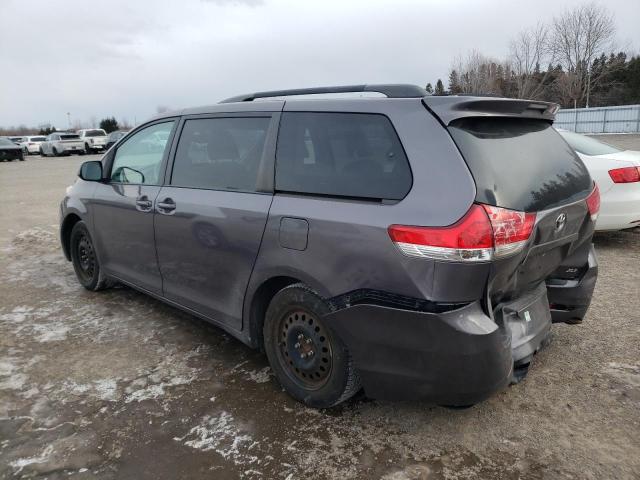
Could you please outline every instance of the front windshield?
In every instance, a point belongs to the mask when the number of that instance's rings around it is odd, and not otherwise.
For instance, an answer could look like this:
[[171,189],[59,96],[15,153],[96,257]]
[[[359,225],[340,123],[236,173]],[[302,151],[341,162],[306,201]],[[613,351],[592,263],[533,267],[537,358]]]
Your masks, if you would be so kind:
[[106,132],[102,130],[89,130],[85,132],[85,136],[88,137],[106,136]]
[[610,145],[584,135],[566,131],[559,131],[559,132],[571,147],[579,153],[590,156],[605,155],[621,152],[622,150],[616,148]]

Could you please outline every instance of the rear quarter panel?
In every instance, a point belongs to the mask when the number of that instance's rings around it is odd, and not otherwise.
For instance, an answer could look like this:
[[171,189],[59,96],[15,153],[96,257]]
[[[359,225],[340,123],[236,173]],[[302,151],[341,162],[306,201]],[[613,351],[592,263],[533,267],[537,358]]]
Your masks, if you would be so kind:
[[[359,289],[367,288],[436,301],[472,301],[482,296],[489,266],[485,265],[458,265],[455,273],[466,277],[460,286],[434,296],[434,274],[439,262],[403,256],[391,241],[386,229],[393,224],[443,226],[453,224],[465,214],[475,199],[475,184],[465,163],[447,132],[417,99],[331,101],[288,101],[283,111],[325,111],[384,114],[392,121],[410,162],[413,178],[412,188],[404,199],[394,204],[303,195],[275,193],[261,248],[248,289],[247,302],[262,283],[272,277],[282,275],[294,277],[308,284],[324,297],[332,297]],[[309,222],[308,247],[301,251],[281,247],[279,239],[280,222],[283,217],[303,218]],[[249,310],[245,307],[245,321]]]

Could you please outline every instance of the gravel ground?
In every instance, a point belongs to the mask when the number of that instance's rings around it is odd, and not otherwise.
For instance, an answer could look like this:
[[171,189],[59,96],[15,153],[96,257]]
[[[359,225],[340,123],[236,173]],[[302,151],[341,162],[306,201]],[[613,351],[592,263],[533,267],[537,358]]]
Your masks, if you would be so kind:
[[383,479],[543,478],[620,479],[640,478],[640,231],[599,235],[595,240],[601,272],[590,312],[581,326],[555,325],[552,344],[538,355],[525,381],[470,409],[456,411],[416,402],[389,403],[358,398],[330,411],[313,411],[291,400],[276,383],[264,357],[210,325],[125,287],[98,293],[87,292],[76,283],[71,264],[64,261],[57,239],[58,203],[84,157],[50,158],[29,157],[26,162],[0,163],[0,189],[3,199],[0,235],[0,478],[157,479],[296,479],[300,478]]

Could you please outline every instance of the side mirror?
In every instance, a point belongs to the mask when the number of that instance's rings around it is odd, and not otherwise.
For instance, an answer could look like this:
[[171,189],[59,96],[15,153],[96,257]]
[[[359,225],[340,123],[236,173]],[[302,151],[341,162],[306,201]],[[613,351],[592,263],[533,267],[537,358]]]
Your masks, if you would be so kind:
[[99,161],[86,161],[81,165],[79,173],[80,178],[86,181],[102,181],[102,163]]

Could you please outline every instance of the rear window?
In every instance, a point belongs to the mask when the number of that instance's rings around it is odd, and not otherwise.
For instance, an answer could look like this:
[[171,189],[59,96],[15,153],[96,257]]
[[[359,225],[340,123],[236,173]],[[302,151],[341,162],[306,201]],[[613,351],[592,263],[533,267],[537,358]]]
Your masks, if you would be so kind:
[[102,130],[89,130],[85,132],[85,136],[88,137],[106,136],[106,132]]
[[277,148],[276,177],[276,189],[281,191],[334,196],[399,200],[405,197],[411,187],[412,179],[409,164],[399,139],[389,119],[383,115],[371,114],[286,112],[282,115]]
[[592,156],[604,155],[618,153],[623,151],[612,146],[581,134],[571,132],[561,131],[560,134],[574,150],[582,154]]
[[64,135],[60,135],[60,139],[65,140],[79,139],[80,138],[79,135],[71,134],[68,134]]
[[449,131],[469,166],[477,187],[477,201],[491,205],[527,212],[539,211],[575,201],[587,196],[592,188],[592,181],[583,163],[549,123],[540,120],[503,118],[467,118],[455,121],[449,126]]
[[41,142],[46,140],[46,137],[39,136],[37,137],[30,137],[30,141],[36,142],[40,141]]

